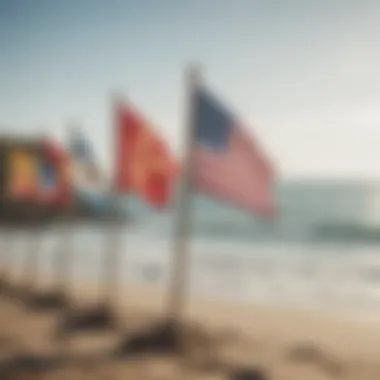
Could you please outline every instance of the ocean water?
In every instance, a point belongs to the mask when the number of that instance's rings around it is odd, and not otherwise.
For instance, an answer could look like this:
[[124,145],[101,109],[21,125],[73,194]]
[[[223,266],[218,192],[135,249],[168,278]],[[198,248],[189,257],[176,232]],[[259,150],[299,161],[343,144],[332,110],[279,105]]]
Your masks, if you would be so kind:
[[[189,271],[190,292],[255,304],[290,307],[345,311],[347,316],[371,318],[380,314],[380,186],[374,183],[327,181],[301,181],[283,183],[278,187],[276,196],[279,204],[278,218],[272,222],[261,222],[242,212],[199,196],[193,198],[192,206],[193,222],[189,240],[191,256]],[[124,228],[121,240],[122,261],[119,267],[121,281],[142,283],[161,288],[167,286],[170,273],[173,241],[174,210],[153,212],[135,199],[123,199],[119,205],[129,211],[132,217],[132,223]],[[73,281],[85,278],[93,280],[100,276],[108,240],[108,231],[99,227],[84,226],[75,230],[72,242],[75,255],[72,274]],[[52,228],[44,234],[43,269],[46,273],[51,273],[55,250],[62,239]],[[20,232],[12,248],[12,264],[16,269],[21,266],[27,241]]]

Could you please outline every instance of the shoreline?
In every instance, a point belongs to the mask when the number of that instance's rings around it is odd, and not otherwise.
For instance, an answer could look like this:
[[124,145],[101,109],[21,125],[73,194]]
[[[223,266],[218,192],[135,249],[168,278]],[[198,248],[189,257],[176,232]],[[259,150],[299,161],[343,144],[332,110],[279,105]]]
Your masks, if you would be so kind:
[[[374,324],[380,321],[380,305],[371,307],[356,300],[342,304],[336,302],[331,298],[327,298],[322,301],[311,301],[310,303],[300,302],[284,301],[276,302],[280,297],[279,295],[259,301],[245,297],[233,297],[229,294],[225,295],[209,290],[196,289],[188,293],[188,299],[207,303],[210,299],[212,303],[233,305],[246,310],[268,310],[268,312],[285,312],[290,313],[294,312],[306,315],[318,315],[343,322],[347,322],[355,324]],[[139,292],[147,293],[150,298],[157,298],[161,300],[161,305],[155,305],[155,310],[159,309],[164,306],[165,300],[165,293],[168,288],[167,284],[161,280],[156,280],[126,279],[120,276],[118,287],[118,293],[129,293],[131,288]],[[89,275],[79,279],[78,274],[71,277],[71,288],[69,292],[72,298],[82,299],[97,298],[103,290],[102,279],[95,280],[93,275]],[[53,288],[56,284],[54,275],[45,270],[40,273],[37,283],[39,288],[45,291]],[[24,277],[20,268],[12,268],[10,279],[16,284],[21,284]],[[119,306],[128,303],[128,298],[119,297]]]
[[[210,255],[201,256],[203,251],[193,250],[191,287],[194,294],[208,294],[213,298],[227,298],[232,302],[238,298],[241,303],[271,307],[281,305],[281,308],[297,308],[319,312],[334,313],[344,309],[346,317],[365,320],[380,317],[380,299],[378,275],[378,259],[372,251],[339,257],[338,253],[330,258],[314,256],[308,254],[319,252],[308,252],[296,255],[292,253],[274,256],[267,256],[267,251],[240,259],[227,253],[222,258],[210,248]],[[145,245],[140,246],[132,241],[131,247],[124,247],[120,257],[121,261],[118,276],[124,280],[138,284],[163,288],[167,279],[168,271],[168,252],[163,252],[163,247],[158,245],[157,250],[145,250]],[[80,246],[72,260],[72,282],[94,282],[101,272],[100,268],[104,259],[103,248],[99,246],[85,248]],[[50,283],[54,273],[55,249],[46,247],[41,255],[41,282],[48,278]],[[12,272],[20,274],[27,251],[22,252],[20,247],[12,259]],[[51,240],[48,245],[54,245]],[[314,267],[318,264],[319,268]]]

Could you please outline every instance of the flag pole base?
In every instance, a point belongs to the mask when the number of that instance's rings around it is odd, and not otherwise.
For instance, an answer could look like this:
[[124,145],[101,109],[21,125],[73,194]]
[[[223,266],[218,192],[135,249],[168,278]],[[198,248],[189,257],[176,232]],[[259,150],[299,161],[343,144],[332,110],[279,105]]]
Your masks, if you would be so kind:
[[181,354],[181,322],[174,319],[166,318],[155,323],[151,326],[143,331],[136,332],[135,334],[123,337],[114,350],[113,355],[117,358],[122,358],[135,355],[154,354]]
[[17,284],[12,284],[12,281],[9,280],[8,277],[3,275],[0,279],[0,296],[11,299],[19,299],[20,293],[20,288]]
[[64,292],[55,290],[42,292],[43,291],[35,291],[25,290],[23,297],[23,300],[26,307],[34,311],[55,311],[67,309],[71,305],[68,297]]
[[0,281],[0,295],[4,297],[5,298],[11,299],[17,301],[22,301],[23,297],[23,291],[24,293],[23,287],[18,284],[13,283],[8,277],[4,276],[3,276]]
[[58,322],[56,333],[57,337],[65,335],[106,331],[112,331],[117,329],[120,325],[120,324],[115,311],[109,305],[103,304],[82,308],[76,308],[72,307],[67,310]]

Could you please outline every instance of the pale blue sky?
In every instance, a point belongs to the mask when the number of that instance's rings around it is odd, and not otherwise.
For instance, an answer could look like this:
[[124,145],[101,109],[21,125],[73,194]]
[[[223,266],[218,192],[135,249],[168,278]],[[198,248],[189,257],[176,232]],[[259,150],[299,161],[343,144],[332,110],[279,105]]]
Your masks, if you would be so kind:
[[49,128],[57,137],[64,138],[66,125],[73,120],[78,121],[91,139],[104,165],[110,166],[110,111],[108,95],[112,90],[122,91],[129,96],[169,139],[174,150],[179,153],[183,127],[183,70],[187,61],[194,60],[202,63],[206,80],[255,132],[277,162],[282,177],[337,177],[380,178],[380,1],[322,0],[315,1],[299,0],[187,0],[102,0],[0,0],[0,124],[4,131],[8,128],[28,133]]

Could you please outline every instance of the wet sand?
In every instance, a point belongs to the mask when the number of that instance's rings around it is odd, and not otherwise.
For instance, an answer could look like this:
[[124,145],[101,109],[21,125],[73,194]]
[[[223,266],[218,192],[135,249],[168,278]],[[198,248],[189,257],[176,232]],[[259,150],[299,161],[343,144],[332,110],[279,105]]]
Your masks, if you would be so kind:
[[[138,352],[131,355],[114,355],[123,337],[143,336],[164,317],[165,298],[162,293],[146,287],[131,285],[124,289],[118,300],[117,315],[121,323],[114,330],[105,332],[87,332],[73,335],[65,334],[58,339],[56,333],[59,313],[30,310],[17,300],[0,297],[0,379],[138,379],[142,380],[201,379],[218,379],[325,380],[336,379],[359,380],[380,380],[380,323],[361,323],[344,321],[344,316],[319,314],[298,310],[279,310],[248,306],[207,299],[190,299],[188,305],[186,327],[184,331],[184,351],[165,349],[149,350],[150,341]],[[74,300],[78,308],[95,301],[94,286],[82,286],[74,292],[81,295]],[[249,367],[251,377],[237,377],[239,370]],[[31,354],[45,359],[42,365],[30,359]],[[9,366],[13,361],[13,369]]]

